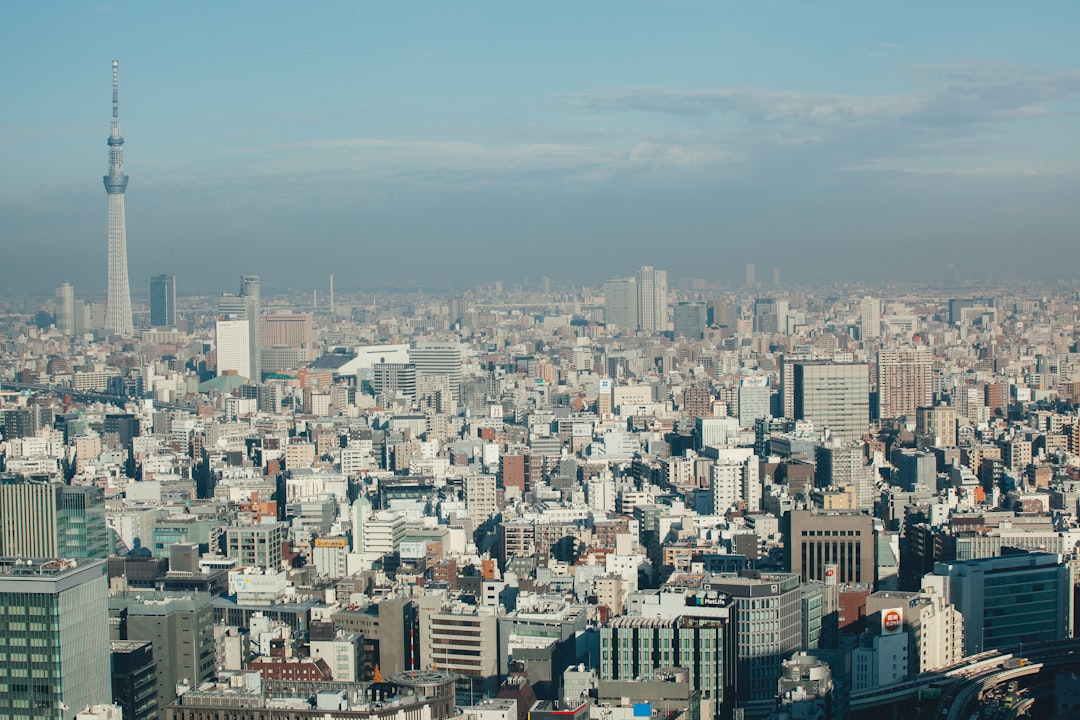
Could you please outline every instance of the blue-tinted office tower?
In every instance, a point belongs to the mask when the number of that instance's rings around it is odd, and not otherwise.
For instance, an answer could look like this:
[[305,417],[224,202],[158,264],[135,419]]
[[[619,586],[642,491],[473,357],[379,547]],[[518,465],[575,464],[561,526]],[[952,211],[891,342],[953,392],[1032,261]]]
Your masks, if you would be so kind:
[[176,327],[176,312],[175,308],[176,288],[175,276],[167,274],[151,276],[150,285],[150,311],[151,327]]

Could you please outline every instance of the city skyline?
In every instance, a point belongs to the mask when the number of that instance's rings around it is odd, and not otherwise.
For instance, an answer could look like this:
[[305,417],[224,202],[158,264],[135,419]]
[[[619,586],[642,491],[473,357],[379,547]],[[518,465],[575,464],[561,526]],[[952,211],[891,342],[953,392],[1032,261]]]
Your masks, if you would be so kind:
[[[101,113],[101,64],[115,57],[125,62],[125,116],[137,133],[138,200],[128,212],[130,273],[140,280],[163,271],[178,275],[197,292],[230,285],[236,273],[289,274],[297,286],[313,286],[327,274],[316,262],[295,263],[296,254],[334,258],[341,293],[364,287],[443,286],[448,264],[464,283],[545,275],[594,284],[643,264],[668,268],[672,275],[737,281],[747,263],[784,268],[785,282],[843,279],[918,279],[951,262],[969,276],[1076,277],[1069,250],[1078,215],[1071,200],[1080,163],[1070,114],[1080,96],[1079,52],[1067,35],[1079,10],[1066,2],[1044,6],[1038,15],[1014,6],[869,8],[845,1],[805,8],[776,2],[744,7],[694,3],[597,4],[571,14],[559,6],[511,10],[489,3],[453,10],[430,4],[419,13],[394,7],[338,5],[304,16],[283,5],[214,7],[212,17],[124,3],[95,7],[72,4],[44,13],[32,5],[8,8],[0,57],[24,69],[4,79],[16,111],[0,136],[0,162],[17,169],[0,192],[6,259],[25,268],[13,286],[22,290],[70,282],[88,292],[105,289],[99,266]],[[401,246],[415,247],[429,263],[396,263]],[[191,51],[191,36],[205,37],[212,51]],[[59,250],[47,263],[40,262],[39,244]]]

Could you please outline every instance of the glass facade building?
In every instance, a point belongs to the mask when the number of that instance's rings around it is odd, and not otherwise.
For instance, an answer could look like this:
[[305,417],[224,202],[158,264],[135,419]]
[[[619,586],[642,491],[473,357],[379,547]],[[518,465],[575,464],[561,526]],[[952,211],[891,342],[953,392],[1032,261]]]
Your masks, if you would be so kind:
[[0,559],[0,718],[72,718],[87,705],[111,699],[110,656],[108,625],[106,564],[104,560],[72,561],[32,561]]

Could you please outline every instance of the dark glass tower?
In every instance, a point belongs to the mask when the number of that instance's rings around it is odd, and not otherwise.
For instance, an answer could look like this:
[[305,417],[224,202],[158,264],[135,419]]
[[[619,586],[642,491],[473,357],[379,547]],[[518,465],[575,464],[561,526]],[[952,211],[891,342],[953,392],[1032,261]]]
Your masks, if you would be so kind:
[[151,276],[150,285],[150,321],[152,327],[176,327],[176,313],[175,308],[176,286],[175,276],[167,274]]

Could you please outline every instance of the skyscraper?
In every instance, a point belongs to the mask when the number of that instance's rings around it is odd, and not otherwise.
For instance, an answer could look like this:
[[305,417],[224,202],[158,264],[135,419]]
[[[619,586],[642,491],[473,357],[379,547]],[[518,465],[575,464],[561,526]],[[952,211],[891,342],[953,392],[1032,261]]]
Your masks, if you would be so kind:
[[635,330],[638,326],[637,283],[636,279],[632,277],[620,277],[608,280],[604,285],[605,303],[604,319],[606,323],[627,331]]
[[667,329],[667,274],[665,270],[657,270],[650,266],[644,266],[639,270],[637,283],[638,301],[638,325],[641,330],[647,332],[661,332]]
[[695,301],[676,303],[673,309],[673,326],[675,338],[683,337],[689,340],[697,340],[702,338],[707,320],[707,308],[705,302]]
[[881,332],[880,309],[880,302],[877,298],[871,297],[864,297],[859,306],[860,318],[860,333],[863,340],[876,338],[880,337]]
[[150,309],[151,327],[176,327],[176,313],[175,306],[176,286],[175,276],[167,274],[151,276],[150,287]]
[[261,383],[261,325],[260,320],[261,310],[260,287],[260,277],[255,275],[241,276],[240,295],[244,300],[249,329],[249,346],[251,377],[253,383]]
[[251,355],[249,351],[249,324],[247,320],[232,319],[230,315],[221,315],[215,326],[215,330],[217,361],[217,375],[222,375],[229,371],[235,371],[237,375],[252,380]]
[[55,289],[55,325],[58,332],[67,337],[75,333],[75,307],[73,289],[71,283],[62,283]]
[[16,478],[0,483],[0,556],[32,558],[55,557],[78,558],[105,558],[108,551],[108,530],[106,526],[103,492],[100,488],[85,486],[68,486],[61,483],[29,481]]
[[863,363],[836,363],[820,361],[800,361],[793,364],[794,405],[793,410],[794,419],[812,421],[817,432],[828,430],[831,438],[844,442],[859,439],[869,426],[869,387],[868,366]]
[[105,560],[27,560],[7,558],[0,561],[0,635],[5,641],[3,658],[0,662],[4,692],[0,692],[0,716],[11,718],[60,718],[70,720],[86,706],[111,699],[109,629],[107,603],[107,576]]
[[109,200],[108,223],[108,280],[105,330],[110,333],[127,336],[133,334],[133,324],[127,263],[125,210],[124,197],[129,177],[123,174],[122,147],[124,141],[121,136],[118,114],[118,60],[112,63],[113,77],[113,113],[110,136],[107,141],[109,148],[109,172],[103,179]]
[[751,263],[747,263],[745,271],[745,283],[748,287],[752,287],[756,284],[755,271],[755,265]]

